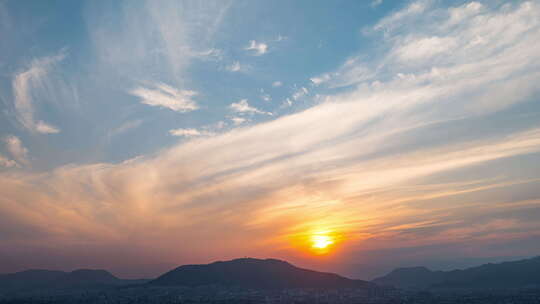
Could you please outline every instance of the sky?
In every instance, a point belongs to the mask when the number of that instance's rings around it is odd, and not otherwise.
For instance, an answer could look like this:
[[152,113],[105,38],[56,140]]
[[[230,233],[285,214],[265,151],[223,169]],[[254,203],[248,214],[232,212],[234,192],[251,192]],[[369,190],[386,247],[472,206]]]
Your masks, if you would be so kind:
[[[0,5],[0,273],[35,268],[50,269],[103,268],[125,278],[154,277],[178,265],[244,257],[281,258],[297,265],[371,280],[397,267],[422,265],[437,269],[450,269],[540,255],[540,1],[367,0],[363,1],[68,1],[3,1]],[[322,253],[309,244],[315,236],[332,244]]]

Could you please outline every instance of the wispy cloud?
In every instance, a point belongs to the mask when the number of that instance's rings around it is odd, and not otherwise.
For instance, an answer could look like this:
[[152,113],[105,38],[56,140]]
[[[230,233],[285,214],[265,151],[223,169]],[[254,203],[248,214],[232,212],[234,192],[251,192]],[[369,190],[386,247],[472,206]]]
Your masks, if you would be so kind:
[[235,126],[237,126],[249,121],[247,118],[241,117],[232,117],[231,120]]
[[45,121],[38,121],[35,126],[35,130],[40,133],[47,134],[52,134],[59,133],[60,131],[60,129],[56,127],[44,122]]
[[307,88],[303,87],[302,87],[295,91],[291,97],[293,100],[297,100],[305,96],[309,93],[309,90]]
[[376,67],[372,67],[367,64],[359,57],[352,57],[345,61],[343,65],[339,67],[336,71],[324,73],[315,77],[310,78],[310,80],[314,86],[321,86],[325,85],[331,88],[342,87],[346,87],[376,78]]
[[309,92],[309,91],[306,87],[302,87],[295,90],[292,95],[284,100],[281,105],[280,108],[285,108],[290,107],[292,106],[294,102],[302,98],[306,97]]
[[[184,90],[189,67],[197,61],[220,61],[223,56],[223,51],[214,45],[213,39],[229,9],[231,2],[225,1],[210,3],[180,2],[171,0],[165,0],[158,3],[151,1],[142,1],[135,3],[124,2],[117,4],[101,2],[93,2],[86,6],[85,17],[93,53],[96,58],[96,64],[92,67],[108,79],[114,81],[132,79],[153,83],[165,83],[180,90]],[[115,17],[111,19],[113,13]]]
[[223,56],[222,51],[218,49],[212,48],[209,49],[201,51],[193,51],[188,49],[186,52],[187,52],[192,56],[201,60],[221,60]]
[[18,166],[17,162],[13,160],[8,158],[5,156],[0,154],[0,166],[3,167],[10,168],[14,167],[18,167]]
[[251,40],[245,50],[252,51],[254,55],[259,56],[264,54],[268,52],[268,46],[267,44],[262,42],[258,42],[254,40]]
[[125,123],[124,123],[108,132],[107,136],[110,138],[116,136],[120,135],[134,129],[138,128],[143,122],[143,120],[139,119],[135,120],[126,121]]
[[396,29],[403,23],[415,17],[424,12],[430,5],[431,0],[418,0],[410,3],[407,7],[392,14],[380,20],[373,28],[373,29],[377,31],[381,30],[388,31]]
[[65,59],[65,51],[61,50],[58,54],[33,60],[28,68],[20,73],[16,74],[12,82],[12,87],[14,94],[14,106],[17,119],[25,128],[32,132],[47,134],[56,133],[60,133],[60,129],[43,121],[36,121],[35,104],[36,95],[42,99],[46,93],[53,85],[48,78],[50,70],[58,63]]
[[149,87],[139,87],[131,90],[129,93],[140,98],[142,104],[166,108],[178,112],[187,112],[196,110],[199,108],[196,101],[191,98],[197,94],[197,92],[189,90],[179,90],[163,83],[157,83]]
[[242,67],[238,61],[235,61],[230,65],[226,67],[227,70],[231,72],[240,72],[242,69]]
[[280,87],[284,84],[280,81],[275,81],[272,83],[272,87]]
[[315,85],[319,85],[326,82],[331,78],[329,74],[324,74],[317,77],[314,77],[310,78],[310,81]]
[[281,107],[282,108],[284,108],[292,106],[293,102],[290,98],[287,98],[282,102]]
[[[4,137],[4,142],[8,151],[17,163],[19,165],[28,165],[29,163],[28,154],[28,150],[23,145],[21,141],[18,137],[11,135]],[[8,161],[4,164],[13,164]]]
[[458,7],[455,7],[448,10],[449,15],[448,19],[444,25],[446,27],[452,26],[458,24],[462,21],[472,17],[476,15],[482,11],[484,7],[481,3],[474,1],[472,2],[466,3]]
[[174,129],[169,131],[170,134],[174,136],[188,137],[192,137],[209,136],[215,135],[216,134],[207,130],[200,130],[192,128],[180,128],[178,129]]
[[271,113],[262,111],[254,107],[250,106],[246,98],[241,100],[235,103],[230,104],[229,108],[234,112],[239,113],[250,113],[263,114],[272,115]]
[[[349,59],[336,71],[329,74],[326,83],[329,87],[338,87],[364,84],[374,89],[378,88],[388,90],[391,85],[401,86],[405,84],[411,88],[425,82],[442,87],[449,92],[460,92],[473,83],[488,83],[499,82],[505,86],[511,86],[505,80],[510,69],[532,76],[531,72],[537,65],[531,60],[514,60],[526,52],[532,58],[537,48],[530,43],[535,36],[538,23],[530,14],[536,9],[536,5],[528,1],[515,6],[509,12],[474,9],[475,14],[465,14],[459,26],[448,27],[448,22],[456,16],[455,10],[465,10],[470,4],[445,10],[437,9],[426,11],[428,6],[424,0],[412,3],[402,11],[395,12],[393,16],[408,16],[413,19],[401,20],[400,31],[387,30],[381,42],[391,51],[380,54],[369,60],[356,56]],[[411,13],[423,11],[423,18],[412,18]],[[381,78],[395,78],[383,84]],[[374,29],[381,29],[381,21],[375,25]],[[517,100],[505,96],[504,100]],[[501,103],[491,102],[492,107]],[[493,67],[501,70],[494,70],[487,67]],[[470,76],[477,73],[475,77]]]
[[219,130],[224,129],[227,125],[228,124],[224,121],[219,121],[209,126],[209,129]]

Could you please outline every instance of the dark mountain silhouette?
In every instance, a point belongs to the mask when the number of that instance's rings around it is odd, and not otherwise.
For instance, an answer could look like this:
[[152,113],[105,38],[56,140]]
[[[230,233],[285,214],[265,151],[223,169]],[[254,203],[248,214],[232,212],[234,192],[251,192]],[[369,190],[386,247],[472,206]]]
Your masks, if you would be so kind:
[[449,289],[454,288],[473,289],[477,288],[488,289],[499,289],[529,287],[540,287],[540,257],[535,257],[530,259],[492,264],[487,264],[462,270],[444,271],[432,271],[424,267],[400,268],[393,271],[387,275],[373,280],[374,283],[382,285],[389,285],[400,288],[427,289]]
[[284,261],[273,259],[263,259],[243,258],[229,261],[222,261],[209,264],[199,265],[187,265],[181,266],[164,274],[156,279],[147,283],[151,285],[172,286],[191,286],[218,285],[260,289],[303,288],[371,288],[377,285],[361,280],[354,280],[343,277],[336,274],[319,272],[305,269],[298,268]]
[[376,284],[393,286],[401,288],[418,288],[422,289],[427,288],[435,284],[438,284],[444,281],[444,272],[440,271],[432,271],[425,267],[411,267],[407,268],[398,268],[383,277],[377,278],[373,280]]
[[91,284],[108,285],[113,284],[120,284],[122,281],[105,270],[101,270],[79,269],[66,274],[66,275],[61,277],[57,280],[56,280],[55,284],[62,287],[67,286],[83,286]]
[[40,270],[28,270],[24,271],[10,274],[4,274],[0,275],[0,291],[25,290],[39,288],[57,280],[66,274],[66,273],[62,271]]
[[122,280],[117,278],[107,271],[101,270],[80,269],[70,272],[48,270],[30,270],[9,274],[4,274],[0,275],[0,292],[12,292],[27,291],[45,289],[63,289],[94,288],[129,284],[132,280]]

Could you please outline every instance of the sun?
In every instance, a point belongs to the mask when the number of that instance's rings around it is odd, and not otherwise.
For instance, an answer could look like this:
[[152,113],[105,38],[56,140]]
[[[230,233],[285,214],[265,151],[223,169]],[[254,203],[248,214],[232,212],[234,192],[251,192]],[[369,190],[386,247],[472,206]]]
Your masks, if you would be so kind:
[[306,229],[305,232],[290,235],[290,241],[292,246],[301,252],[307,254],[311,257],[320,256],[318,257],[329,256],[334,256],[335,253],[339,252],[339,246],[344,242],[345,238],[342,232],[339,232],[332,229]]
[[317,249],[326,249],[331,245],[335,242],[334,241],[332,237],[328,235],[312,235],[311,238],[311,244],[312,248]]

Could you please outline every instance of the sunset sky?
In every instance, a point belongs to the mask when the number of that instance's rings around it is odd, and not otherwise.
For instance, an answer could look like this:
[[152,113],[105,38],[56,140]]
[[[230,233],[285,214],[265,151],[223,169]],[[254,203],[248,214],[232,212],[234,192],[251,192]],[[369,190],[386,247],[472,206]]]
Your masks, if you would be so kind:
[[71,270],[77,268],[104,268],[125,278],[152,277],[181,264],[203,263],[240,257],[280,258],[302,266],[369,280],[396,267],[424,265],[438,270],[540,255],[540,1],[446,1],[442,0],[282,1],[0,1],[0,273],[35,268]]

